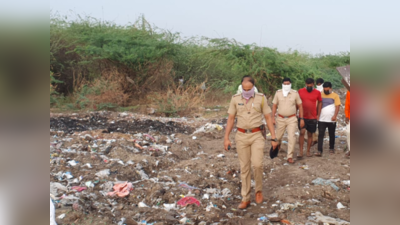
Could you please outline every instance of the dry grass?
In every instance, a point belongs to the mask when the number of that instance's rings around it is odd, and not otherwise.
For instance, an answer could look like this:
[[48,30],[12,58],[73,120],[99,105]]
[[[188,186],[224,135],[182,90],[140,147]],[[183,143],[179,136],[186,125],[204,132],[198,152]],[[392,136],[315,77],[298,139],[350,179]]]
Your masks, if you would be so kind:
[[180,88],[175,85],[172,85],[164,92],[153,93],[147,96],[147,97],[152,104],[150,105],[155,108],[159,114],[165,114],[165,116],[169,116],[180,115],[180,116],[187,115],[198,112],[200,107],[203,106],[205,99],[205,92],[201,89],[201,85],[195,86],[189,86]]

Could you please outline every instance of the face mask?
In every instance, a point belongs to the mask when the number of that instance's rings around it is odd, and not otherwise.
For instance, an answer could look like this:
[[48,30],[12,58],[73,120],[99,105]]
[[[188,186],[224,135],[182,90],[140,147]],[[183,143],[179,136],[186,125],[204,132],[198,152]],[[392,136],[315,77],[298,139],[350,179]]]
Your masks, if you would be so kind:
[[254,85],[253,88],[251,90],[247,91],[243,90],[242,95],[246,100],[248,100],[253,96],[254,96],[255,91],[254,90]]
[[324,90],[324,92],[327,96],[328,95],[332,92],[329,90],[328,91]]
[[309,93],[313,91],[314,87],[306,86],[306,88]]
[[323,84],[319,85],[317,85],[316,89],[321,92],[323,91]]
[[282,84],[282,89],[284,97],[286,97],[290,91],[291,89],[291,84],[287,85]]

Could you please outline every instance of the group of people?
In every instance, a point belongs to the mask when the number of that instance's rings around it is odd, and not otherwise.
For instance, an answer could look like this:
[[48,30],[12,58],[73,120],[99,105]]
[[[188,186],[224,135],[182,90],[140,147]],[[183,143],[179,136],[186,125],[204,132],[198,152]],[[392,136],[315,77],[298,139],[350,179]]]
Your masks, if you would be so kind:
[[[306,156],[311,157],[311,146],[318,143],[318,151],[313,155],[321,157],[323,153],[323,146],[326,129],[328,129],[329,135],[329,153],[335,154],[335,134],[337,119],[341,103],[339,95],[333,92],[331,82],[326,82],[321,78],[317,79],[317,87],[312,77],[305,80],[305,87],[297,91],[292,89],[292,83],[290,78],[284,78],[282,82],[282,89],[278,90],[274,96],[272,110],[268,105],[266,96],[256,91],[254,79],[250,76],[244,76],[238,90],[238,93],[232,97],[228,111],[228,118],[224,142],[224,148],[228,151],[231,145],[229,138],[230,133],[234,125],[235,118],[237,118],[237,132],[235,136],[236,146],[241,169],[242,190],[241,188],[242,201],[238,207],[240,209],[246,209],[250,204],[250,192],[251,188],[250,169],[252,164],[254,171],[255,189],[256,193],[255,197],[256,203],[260,204],[263,200],[262,189],[263,163],[263,159],[265,140],[261,131],[266,128],[263,123],[264,118],[271,135],[271,145],[273,149],[279,149],[283,136],[287,130],[288,138],[287,162],[293,164],[294,162],[294,149],[297,141],[296,134],[297,129],[300,130],[298,159],[302,159],[306,132],[308,137]],[[346,122],[348,124],[348,147],[350,151],[350,94],[348,91],[345,108]]]

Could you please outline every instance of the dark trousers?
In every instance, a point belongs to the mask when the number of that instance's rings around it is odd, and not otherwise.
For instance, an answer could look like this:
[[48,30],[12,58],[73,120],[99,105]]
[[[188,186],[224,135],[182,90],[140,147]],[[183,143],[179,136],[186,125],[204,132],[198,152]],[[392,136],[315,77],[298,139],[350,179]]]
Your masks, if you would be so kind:
[[319,120],[318,125],[319,134],[318,139],[318,151],[322,153],[323,149],[323,141],[326,129],[327,128],[328,128],[329,134],[329,144],[330,144],[329,148],[330,150],[334,150],[335,141],[335,137],[336,123],[326,122],[320,122]]

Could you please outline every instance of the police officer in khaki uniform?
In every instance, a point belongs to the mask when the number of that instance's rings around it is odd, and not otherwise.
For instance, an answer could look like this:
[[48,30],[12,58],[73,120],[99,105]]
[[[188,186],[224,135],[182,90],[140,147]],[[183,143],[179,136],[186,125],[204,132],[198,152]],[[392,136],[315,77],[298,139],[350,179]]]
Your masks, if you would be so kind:
[[[285,130],[287,130],[288,136],[288,148],[287,161],[292,164],[294,163],[293,158],[294,149],[296,141],[295,133],[298,128],[297,109],[299,109],[299,114],[300,118],[303,118],[303,112],[302,101],[297,91],[291,89],[291,82],[290,78],[284,78],[283,80],[282,89],[277,91],[274,97],[273,102],[273,107],[272,111],[273,119],[273,124],[276,125],[276,135],[280,145],[282,140]],[[304,120],[300,120],[300,126],[303,127],[304,125]],[[277,110],[278,107],[278,113],[276,119],[274,118]]]
[[263,115],[267,123],[268,128],[271,133],[272,143],[271,143],[274,148],[278,145],[271,117],[271,110],[267,103],[267,98],[262,94],[254,92],[254,79],[249,76],[244,76],[242,80],[243,93],[234,95],[232,98],[228,112],[229,114],[224,141],[224,149],[229,151],[231,144],[229,136],[234,124],[235,117],[237,117],[237,127],[238,131],[235,136],[238,156],[240,162],[241,170],[242,190],[241,188],[242,201],[238,208],[243,209],[247,208],[250,204],[251,181],[250,168],[251,164],[253,165],[254,177],[255,181],[256,201],[259,205],[263,200],[262,190],[263,174],[263,160],[265,140],[262,134],[263,124]]

